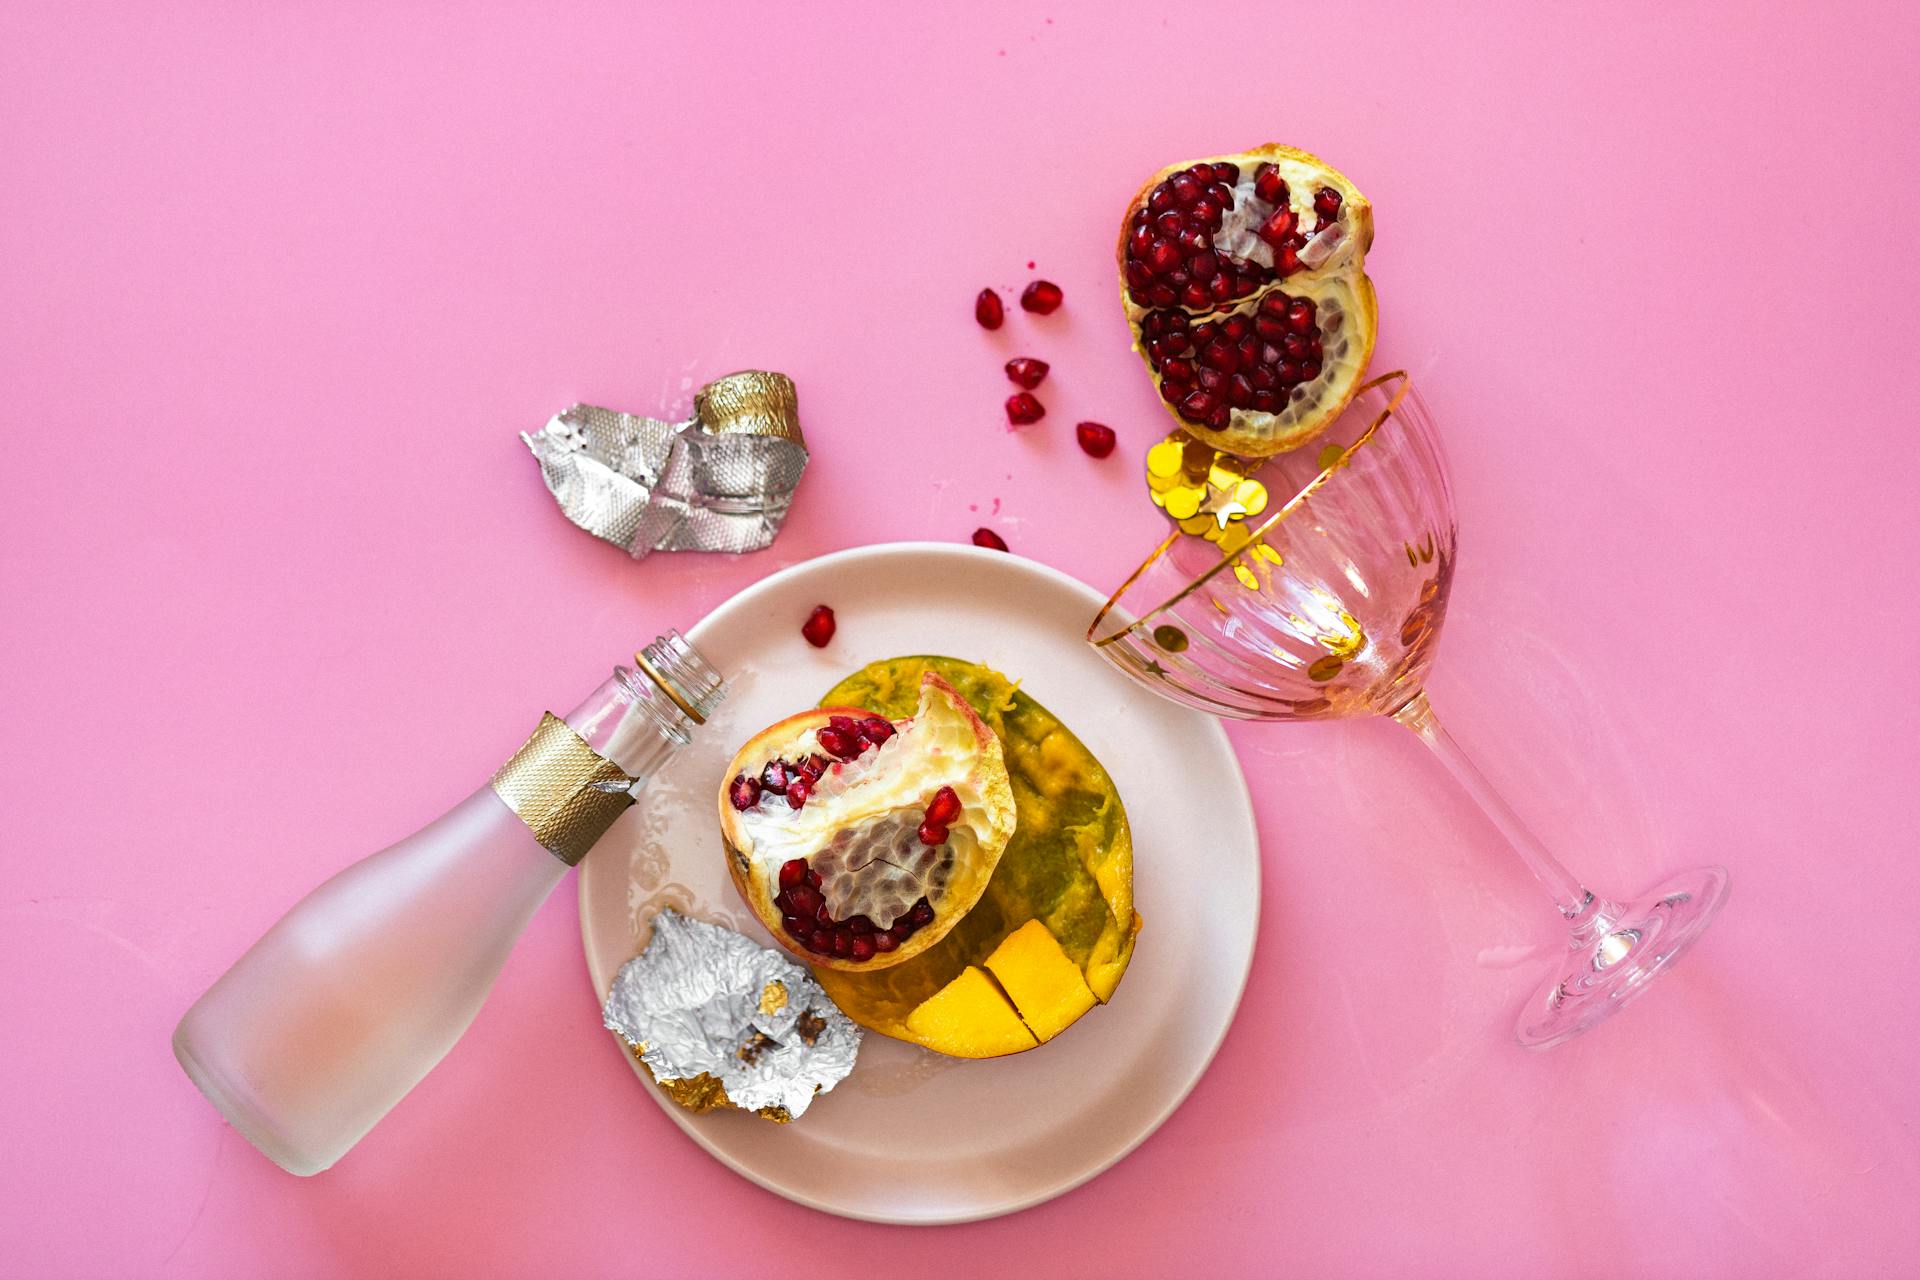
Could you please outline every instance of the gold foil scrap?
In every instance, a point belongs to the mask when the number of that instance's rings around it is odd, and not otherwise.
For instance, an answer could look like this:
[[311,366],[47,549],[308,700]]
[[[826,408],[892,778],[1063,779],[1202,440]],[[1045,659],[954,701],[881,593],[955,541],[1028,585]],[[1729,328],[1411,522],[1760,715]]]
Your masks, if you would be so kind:
[[816,1095],[830,1090],[853,1069],[861,1037],[860,1030],[839,1010],[808,971],[779,952],[757,944],[730,929],[689,919],[668,908],[654,916],[649,946],[619,970],[603,1008],[604,1024],[622,1038],[662,1089],[679,1104],[700,1112],[727,1105],[782,1121],[802,1116]]
[[555,416],[539,431],[520,435],[539,463],[545,483],[569,521],[640,558],[655,550],[748,552],[768,546],[779,532],[808,459],[793,382],[782,374],[752,370],[717,379],[696,393],[693,418],[673,423],[579,403]]

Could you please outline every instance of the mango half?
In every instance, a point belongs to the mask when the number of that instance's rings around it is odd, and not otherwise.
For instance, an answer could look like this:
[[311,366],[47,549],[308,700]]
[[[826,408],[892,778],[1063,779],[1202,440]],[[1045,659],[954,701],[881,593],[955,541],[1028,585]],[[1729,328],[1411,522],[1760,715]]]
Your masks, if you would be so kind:
[[904,963],[879,971],[854,972],[816,967],[815,975],[835,1003],[855,1021],[874,1031],[952,1056],[983,1058],[1022,1052],[1052,1038],[1114,992],[1130,960],[1141,921],[1133,906],[1131,836],[1123,805],[1110,777],[1090,751],[1054,716],[1000,672],[956,658],[923,655],[878,661],[849,676],[827,693],[821,705],[858,707],[895,720],[913,713],[924,672],[942,675],[999,737],[1017,811],[1013,835],[978,903],[939,943]]

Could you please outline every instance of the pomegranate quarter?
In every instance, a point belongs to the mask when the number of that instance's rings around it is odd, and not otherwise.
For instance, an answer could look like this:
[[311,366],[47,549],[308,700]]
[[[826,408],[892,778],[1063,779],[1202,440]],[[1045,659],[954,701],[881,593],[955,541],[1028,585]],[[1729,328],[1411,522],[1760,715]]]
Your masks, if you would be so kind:
[[1245,153],[1173,166],[1156,173],[1134,198],[1124,219],[1118,249],[1123,305],[1139,351],[1168,409],[1193,436],[1218,449],[1243,456],[1266,456],[1302,445],[1333,422],[1356,393],[1375,345],[1378,309],[1363,260],[1372,240],[1372,207],[1345,176],[1310,153],[1269,143]]
[[855,708],[827,707],[786,718],[751,738],[733,758],[720,788],[719,811],[729,870],[741,896],[779,943],[817,967],[871,971],[901,964],[939,942],[978,902],[1014,832],[1015,805],[999,739],[945,679],[930,670],[923,675],[913,716],[898,721]]

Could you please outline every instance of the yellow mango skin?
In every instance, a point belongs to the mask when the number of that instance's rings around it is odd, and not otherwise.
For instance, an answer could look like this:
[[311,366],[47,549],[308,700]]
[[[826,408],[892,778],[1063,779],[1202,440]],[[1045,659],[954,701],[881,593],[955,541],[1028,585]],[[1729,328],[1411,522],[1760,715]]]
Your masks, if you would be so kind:
[[860,706],[896,718],[912,713],[922,672],[930,668],[945,677],[1000,738],[1018,811],[1015,832],[979,904],[937,945],[909,962],[876,972],[815,971],[831,998],[856,1021],[873,1030],[943,1052],[955,1051],[912,1031],[908,1015],[975,965],[983,964],[1004,939],[1030,921],[1039,919],[1100,1001],[1110,997],[1129,963],[1140,922],[1132,901],[1132,844],[1124,808],[1107,772],[1060,721],[1001,674],[983,666],[947,657],[913,656],[877,662],[848,677],[826,694],[823,704]]
[[979,1058],[1003,1056],[1033,1048],[1039,1042],[983,970],[969,966],[951,983],[915,1008],[906,1018],[905,1029],[919,1042],[944,1046],[942,1051],[956,1057]]
[[1004,939],[984,963],[1034,1036],[1044,1044],[1096,1005],[1096,998],[1083,978],[1082,971],[1068,957],[1041,921],[1031,920]]

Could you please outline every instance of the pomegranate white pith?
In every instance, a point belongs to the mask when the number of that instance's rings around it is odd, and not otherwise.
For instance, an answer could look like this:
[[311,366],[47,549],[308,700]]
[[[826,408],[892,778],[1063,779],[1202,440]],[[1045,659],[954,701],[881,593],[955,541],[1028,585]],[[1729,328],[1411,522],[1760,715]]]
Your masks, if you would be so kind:
[[978,902],[1014,829],[1014,803],[999,740],[945,680],[928,671],[914,717],[894,723],[855,708],[825,708],[786,718],[756,735],[734,756],[723,781],[718,805],[730,871],[742,897],[780,943],[815,965],[866,971],[900,963],[933,945]]
[[1376,337],[1376,304],[1363,260],[1372,238],[1371,206],[1345,176],[1312,155],[1276,143],[1240,154],[1171,166],[1151,178],[1129,206],[1118,248],[1123,301],[1136,343],[1170,412],[1197,438],[1228,453],[1263,457],[1303,444],[1336,419],[1362,382]]

